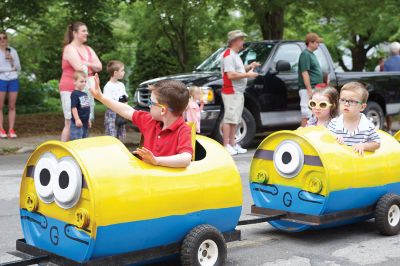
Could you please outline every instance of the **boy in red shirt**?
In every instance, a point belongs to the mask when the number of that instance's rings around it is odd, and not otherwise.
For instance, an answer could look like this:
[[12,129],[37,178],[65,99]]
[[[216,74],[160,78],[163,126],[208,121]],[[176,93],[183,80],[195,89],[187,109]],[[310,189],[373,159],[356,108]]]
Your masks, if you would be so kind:
[[150,101],[150,113],[142,111],[138,111],[126,104],[115,101],[103,95],[101,91],[98,77],[96,73],[95,79],[96,87],[90,89],[93,96],[113,111],[125,118],[132,121],[139,129],[143,135],[144,139],[143,147],[137,149],[134,153],[140,156],[142,160],[153,165],[157,165],[169,167],[188,167],[191,161],[193,150],[191,140],[191,129],[185,124],[182,114],[185,110],[188,104],[189,98],[189,92],[185,84],[181,82],[173,80],[168,80],[160,81],[148,87],[151,92]]

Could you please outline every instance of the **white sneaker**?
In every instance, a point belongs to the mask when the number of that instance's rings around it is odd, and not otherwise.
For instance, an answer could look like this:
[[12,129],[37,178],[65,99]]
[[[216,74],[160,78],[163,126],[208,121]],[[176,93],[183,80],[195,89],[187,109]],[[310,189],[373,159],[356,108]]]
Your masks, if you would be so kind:
[[243,154],[247,152],[247,149],[242,148],[239,144],[235,144],[237,145],[233,148],[237,151],[238,154]]
[[228,144],[229,145],[225,146],[225,149],[229,152],[231,156],[238,154],[237,150],[230,145]]

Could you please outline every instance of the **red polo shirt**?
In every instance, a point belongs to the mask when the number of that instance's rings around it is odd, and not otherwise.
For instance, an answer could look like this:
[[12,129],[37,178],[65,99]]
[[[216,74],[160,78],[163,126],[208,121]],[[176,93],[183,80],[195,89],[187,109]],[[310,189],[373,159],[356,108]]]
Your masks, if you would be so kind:
[[162,122],[154,120],[148,112],[140,111],[135,111],[132,117],[132,121],[139,129],[143,136],[144,140],[143,146],[153,152],[154,156],[169,156],[179,154],[186,152],[193,154],[192,142],[191,141],[191,129],[186,124],[181,116],[169,127],[163,130],[162,129]]

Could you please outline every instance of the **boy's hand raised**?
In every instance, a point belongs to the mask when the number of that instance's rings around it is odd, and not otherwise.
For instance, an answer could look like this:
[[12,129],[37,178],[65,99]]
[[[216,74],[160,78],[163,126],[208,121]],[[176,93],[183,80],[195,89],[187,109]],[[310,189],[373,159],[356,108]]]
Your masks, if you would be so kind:
[[100,88],[100,83],[99,78],[97,72],[94,77],[94,83],[95,81],[94,88],[92,87],[90,87],[90,91],[93,97],[97,99],[98,100],[100,100],[102,97],[103,96]]
[[145,162],[154,165],[158,165],[157,159],[156,158],[151,151],[143,147],[142,148],[138,148],[132,153],[139,155],[142,159]]

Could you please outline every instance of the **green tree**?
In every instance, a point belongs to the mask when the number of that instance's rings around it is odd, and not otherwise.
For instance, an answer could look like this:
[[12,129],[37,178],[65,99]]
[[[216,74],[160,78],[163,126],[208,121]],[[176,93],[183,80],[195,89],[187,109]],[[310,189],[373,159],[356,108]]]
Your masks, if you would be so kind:
[[[345,71],[362,71],[367,63],[367,53],[373,48],[383,42],[394,40],[400,36],[399,27],[400,19],[398,15],[400,11],[400,7],[397,0],[372,0],[367,2],[359,0],[350,1],[342,0],[332,1],[322,0],[320,1],[312,1],[306,2],[301,5],[290,5],[287,14],[286,21],[285,36],[303,39],[306,32],[310,31],[314,31],[318,33],[323,37],[331,52]],[[353,67],[349,70],[342,60],[345,48],[350,50]]]
[[5,0],[0,3],[0,29],[4,30],[7,29],[15,29],[22,26],[27,26],[37,18],[37,17],[42,15],[46,10],[47,0],[38,1],[24,0]]
[[243,28],[244,23],[243,18],[232,13],[233,9],[227,9],[223,10],[219,8],[218,1],[205,0],[193,1],[185,1],[181,0],[167,1],[154,0],[152,1],[138,1],[128,7],[124,12],[123,17],[127,19],[129,26],[129,31],[133,34],[132,39],[136,44],[136,57],[132,80],[135,88],[139,82],[153,78],[170,74],[189,71],[204,60],[208,55],[216,49],[224,45],[226,40],[226,33],[230,30],[237,28]]

